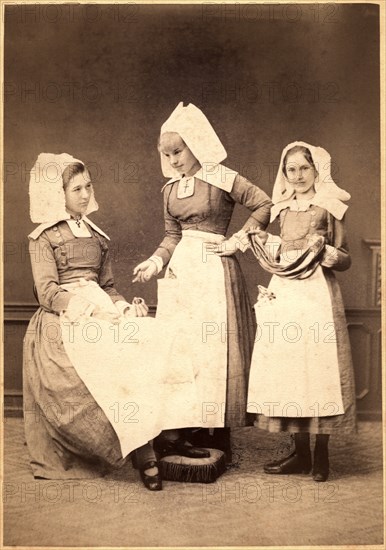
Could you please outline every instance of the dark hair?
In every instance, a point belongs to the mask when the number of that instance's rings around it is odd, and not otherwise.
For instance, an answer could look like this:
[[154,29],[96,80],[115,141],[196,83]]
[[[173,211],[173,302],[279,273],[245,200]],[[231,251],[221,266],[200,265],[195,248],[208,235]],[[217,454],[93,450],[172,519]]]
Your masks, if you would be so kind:
[[309,164],[316,170],[315,164],[314,164],[311,153],[308,148],[307,148],[303,146],[295,146],[287,151],[283,160],[282,171],[285,177],[287,177],[286,169],[287,161],[289,156],[295,153],[302,153],[306,159]]
[[64,191],[67,187],[74,176],[85,173],[89,174],[89,173],[86,167],[82,163],[78,162],[76,162],[68,165],[63,172],[62,177]]

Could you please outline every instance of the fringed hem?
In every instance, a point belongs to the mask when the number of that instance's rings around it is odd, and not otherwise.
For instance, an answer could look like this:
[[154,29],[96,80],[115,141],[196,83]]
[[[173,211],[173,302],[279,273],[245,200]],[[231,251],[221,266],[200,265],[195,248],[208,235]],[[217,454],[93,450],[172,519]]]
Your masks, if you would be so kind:
[[189,459],[179,456],[170,456],[162,458],[159,462],[161,469],[162,479],[171,481],[195,483],[212,483],[225,472],[226,466],[225,453],[216,449],[208,449],[211,455],[209,459]]

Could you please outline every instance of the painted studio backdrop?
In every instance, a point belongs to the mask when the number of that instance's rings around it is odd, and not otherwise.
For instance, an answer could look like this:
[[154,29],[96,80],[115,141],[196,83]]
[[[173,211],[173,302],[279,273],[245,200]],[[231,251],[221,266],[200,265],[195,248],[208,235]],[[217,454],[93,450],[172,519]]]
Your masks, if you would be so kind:
[[[162,178],[157,143],[160,126],[180,101],[197,105],[207,115],[228,152],[227,166],[237,170],[270,195],[282,150],[287,143],[300,139],[327,149],[333,158],[333,179],[352,195],[346,220],[353,265],[349,271],[338,274],[346,306],[354,357],[359,411],[363,417],[380,418],[380,306],[379,283],[380,261],[379,25],[378,6],[367,4],[336,4],[270,5],[263,4],[141,5],[135,3],[107,5],[28,4],[5,7],[4,141],[5,403],[9,414],[19,414],[22,406],[21,346],[28,320],[36,309],[26,235],[35,227],[29,219],[28,174],[40,152],[69,153],[89,164],[100,209],[90,217],[110,235],[117,289],[129,300],[134,296],[143,296],[149,304],[156,306],[156,281],[143,285],[131,283],[133,267],[154,252],[163,235]],[[269,279],[249,253],[240,259],[254,304],[258,283],[266,285]],[[248,213],[237,207],[229,233],[240,228]]]

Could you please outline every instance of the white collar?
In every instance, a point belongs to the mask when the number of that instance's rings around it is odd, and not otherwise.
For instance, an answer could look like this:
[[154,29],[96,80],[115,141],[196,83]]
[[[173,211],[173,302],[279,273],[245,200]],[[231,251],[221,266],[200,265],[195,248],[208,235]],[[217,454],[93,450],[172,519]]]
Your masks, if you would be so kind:
[[[199,179],[229,193],[232,190],[235,178],[239,173],[221,164],[212,165],[206,164],[205,168],[200,167],[196,173],[191,177]],[[179,175],[168,180],[161,190],[162,193],[166,186],[182,179],[184,177]]]
[[312,199],[299,199],[293,198],[290,203],[289,207],[291,211],[307,211],[311,205],[312,203]]
[[[337,219],[340,220],[342,219],[345,213],[348,208],[349,207],[338,199],[331,198],[319,196],[316,194],[310,201],[304,201],[304,205],[307,202],[308,204],[307,208],[304,208],[305,211],[311,205],[318,206],[325,209]],[[289,207],[291,211],[292,210],[296,210],[303,211],[303,207],[296,208],[296,205],[291,208],[291,204],[296,202],[292,197],[290,198],[275,204],[272,206],[271,211],[270,222],[272,223],[277,217],[281,211]]]
[[[72,219],[70,215],[66,215],[59,219],[54,222],[48,222],[41,224],[31,232],[27,237],[32,240],[36,240],[45,230],[50,228],[63,221],[71,220]],[[91,226],[97,232],[109,240],[110,240],[107,234],[103,232],[100,228],[85,216],[83,215],[81,219]]]

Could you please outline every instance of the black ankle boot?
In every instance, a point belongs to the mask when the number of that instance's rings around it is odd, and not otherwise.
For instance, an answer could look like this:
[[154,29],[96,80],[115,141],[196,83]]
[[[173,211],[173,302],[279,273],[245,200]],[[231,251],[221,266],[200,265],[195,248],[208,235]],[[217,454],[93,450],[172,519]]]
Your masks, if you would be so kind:
[[329,461],[328,448],[325,444],[323,446],[316,444],[314,454],[314,463],[312,473],[314,481],[320,482],[324,482],[328,479],[329,471]]
[[295,452],[284,458],[266,463],[264,466],[264,472],[270,474],[308,474],[311,470],[312,465],[309,434],[295,434]]
[[311,469],[311,462],[309,463],[306,461],[295,452],[290,455],[282,459],[264,464],[264,472],[270,474],[308,474]]

